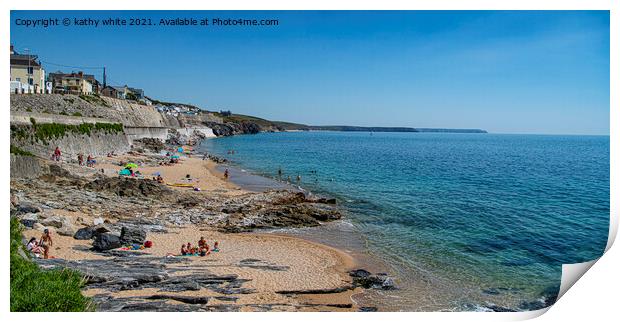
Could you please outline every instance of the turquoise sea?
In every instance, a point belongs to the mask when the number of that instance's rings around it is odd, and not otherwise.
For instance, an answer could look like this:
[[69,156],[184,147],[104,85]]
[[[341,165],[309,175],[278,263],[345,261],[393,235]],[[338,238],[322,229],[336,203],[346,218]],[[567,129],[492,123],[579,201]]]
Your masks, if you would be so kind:
[[[400,289],[396,291],[370,291],[357,300],[367,304],[377,304],[388,310],[479,310],[498,309],[527,310],[550,304],[557,293],[561,276],[561,264],[587,261],[602,256],[607,240],[610,210],[609,136],[504,135],[486,134],[316,132],[288,132],[237,136],[205,140],[202,145],[208,152],[229,159],[233,166],[253,174],[288,181],[312,193],[336,197],[346,211],[346,221],[330,226],[323,237],[328,242],[377,259],[395,276]],[[340,239],[358,239],[363,242],[347,243]],[[276,175],[279,168],[284,172],[281,178]],[[227,154],[227,150],[235,150],[236,154]]]

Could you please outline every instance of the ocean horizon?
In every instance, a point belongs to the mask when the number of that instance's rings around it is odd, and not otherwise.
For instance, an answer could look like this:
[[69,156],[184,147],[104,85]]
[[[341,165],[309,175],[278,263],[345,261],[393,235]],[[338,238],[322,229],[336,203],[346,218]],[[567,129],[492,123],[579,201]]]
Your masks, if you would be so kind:
[[340,224],[320,228],[288,229],[288,233],[297,234],[338,246],[352,253],[362,253],[380,261],[395,278],[399,288],[395,293],[385,294],[378,290],[366,291],[358,301],[378,304],[391,310],[422,310],[479,311],[500,309],[531,310],[552,304],[559,288],[562,264],[588,261],[600,257],[606,245],[609,221],[609,136],[602,135],[408,133],[306,131],[235,136],[204,140],[200,147],[209,153],[228,159],[236,171],[264,177],[317,194],[336,198],[347,216]]

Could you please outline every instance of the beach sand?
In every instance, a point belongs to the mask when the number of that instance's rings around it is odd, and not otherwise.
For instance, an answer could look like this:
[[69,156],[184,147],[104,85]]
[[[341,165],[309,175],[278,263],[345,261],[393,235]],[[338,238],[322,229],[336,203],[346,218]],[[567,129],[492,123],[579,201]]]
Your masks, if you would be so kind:
[[[295,237],[258,233],[249,233],[227,234],[215,231],[207,227],[193,226],[191,227],[168,227],[168,233],[148,233],[147,240],[153,241],[154,246],[144,251],[157,257],[180,253],[181,244],[191,243],[196,245],[200,237],[204,236],[210,246],[218,240],[220,250],[204,257],[190,257],[190,265],[195,268],[203,268],[215,274],[236,274],[241,278],[251,280],[243,286],[255,289],[256,293],[239,295],[239,300],[234,304],[272,304],[274,310],[290,311],[294,306],[297,310],[308,311],[349,311],[356,310],[355,306],[348,308],[319,306],[315,304],[352,304],[351,296],[361,291],[355,290],[332,294],[288,295],[277,294],[278,291],[333,289],[347,284],[351,280],[346,271],[355,268],[355,261],[350,255],[331,247]],[[215,163],[196,157],[190,158],[182,157],[180,163],[172,166],[143,166],[138,169],[149,179],[152,173],[160,172],[166,182],[180,182],[188,173],[193,179],[194,185],[201,189],[200,193],[232,196],[247,193],[251,193],[224,180],[223,176],[214,170]],[[50,252],[50,256],[71,260],[103,258],[90,250],[92,240],[76,240],[70,236],[61,236],[53,233],[54,244]],[[71,218],[76,228],[92,224],[94,218],[87,214],[60,210],[51,210],[50,214],[58,214]],[[96,170],[105,169],[104,174],[114,176],[122,167],[115,164],[120,160],[127,160],[127,155],[98,160]],[[118,297],[152,295],[155,290],[143,289],[116,292],[113,296]],[[174,295],[211,296],[210,291],[203,289],[199,291],[186,291]],[[31,229],[24,232],[26,238],[40,238],[42,232]],[[84,290],[85,295],[96,295],[97,289]],[[252,310],[252,306],[242,306],[242,310]],[[172,187],[176,189],[189,189],[185,188]]]

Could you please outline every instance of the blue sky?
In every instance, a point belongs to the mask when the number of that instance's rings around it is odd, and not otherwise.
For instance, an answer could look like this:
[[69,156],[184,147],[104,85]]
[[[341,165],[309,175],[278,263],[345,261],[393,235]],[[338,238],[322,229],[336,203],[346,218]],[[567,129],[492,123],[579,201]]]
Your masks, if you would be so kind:
[[[69,71],[78,69],[58,67],[44,62],[76,66],[106,66],[110,84],[144,88],[147,95],[161,100],[191,103],[209,110],[229,109],[236,113],[315,125],[399,126],[423,127],[479,128],[498,133],[577,134],[609,134],[609,12],[503,12],[499,11],[429,12],[304,12],[98,11],[12,11],[11,42],[18,49],[29,48],[43,60],[47,71]],[[49,17],[74,18],[142,17],[154,19],[183,17],[280,19],[278,27],[75,27],[28,28],[15,25],[16,18],[36,19]]]

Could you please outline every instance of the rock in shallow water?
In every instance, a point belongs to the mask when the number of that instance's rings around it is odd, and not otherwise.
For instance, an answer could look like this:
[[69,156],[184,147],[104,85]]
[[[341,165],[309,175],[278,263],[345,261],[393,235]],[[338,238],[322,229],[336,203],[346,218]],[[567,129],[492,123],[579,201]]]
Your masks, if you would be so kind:
[[381,273],[373,274],[363,269],[357,269],[349,272],[349,274],[353,279],[353,285],[365,288],[380,288],[386,290],[394,289],[396,287],[393,278],[389,277],[386,273]]

